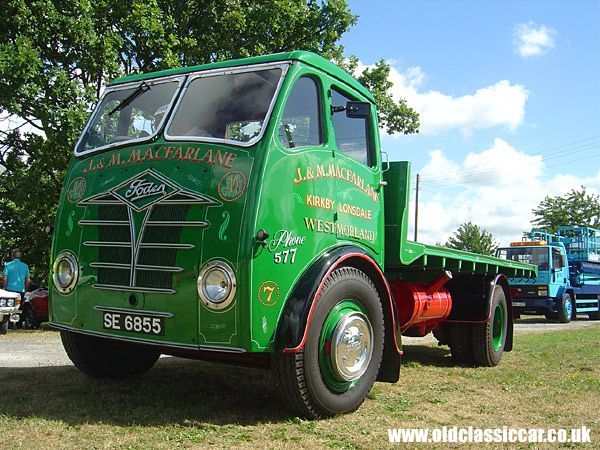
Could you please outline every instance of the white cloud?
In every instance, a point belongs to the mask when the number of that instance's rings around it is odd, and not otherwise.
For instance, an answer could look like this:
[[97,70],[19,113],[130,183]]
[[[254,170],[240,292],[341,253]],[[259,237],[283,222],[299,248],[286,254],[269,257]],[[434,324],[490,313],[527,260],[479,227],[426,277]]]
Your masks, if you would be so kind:
[[442,179],[441,183],[447,183],[467,185],[479,188],[486,186],[496,187],[514,183],[522,183],[525,172],[529,179],[539,177],[544,167],[541,155],[531,156],[517,151],[504,140],[497,138],[491,148],[478,153],[469,153],[461,164],[456,163],[447,159],[441,150],[430,151],[430,162],[420,170],[422,181],[430,180],[434,181]]
[[540,56],[546,53],[554,47],[554,37],[557,33],[555,29],[542,25],[538,25],[531,21],[526,24],[517,24],[514,29],[513,34],[513,46],[516,53],[525,58]]
[[[521,237],[523,231],[531,229],[532,212],[547,195],[552,196],[564,195],[572,189],[579,189],[583,184],[590,193],[599,194],[600,170],[597,176],[589,178],[581,178],[574,175],[564,174],[548,179],[544,170],[544,164],[541,155],[531,156],[517,150],[501,139],[496,139],[492,147],[479,153],[470,153],[460,162],[451,161],[441,150],[430,151],[430,162],[419,171],[422,180],[419,210],[419,241],[433,244],[444,243],[461,224],[470,221],[488,230],[499,243],[504,245]],[[414,221],[414,205],[412,203],[409,222],[412,228]],[[413,236],[414,231],[410,229],[409,236]]]
[[403,73],[392,67],[390,74],[390,79],[394,84],[392,91],[396,99],[405,98],[410,106],[420,114],[420,133],[425,134],[436,134],[450,130],[456,129],[468,134],[477,129],[482,129],[498,126],[506,126],[512,131],[524,122],[525,109],[524,108],[529,92],[524,86],[517,84],[512,84],[507,80],[501,80],[490,86],[477,89],[473,94],[456,97],[432,90],[426,91],[422,89],[426,76],[419,67],[410,68]]

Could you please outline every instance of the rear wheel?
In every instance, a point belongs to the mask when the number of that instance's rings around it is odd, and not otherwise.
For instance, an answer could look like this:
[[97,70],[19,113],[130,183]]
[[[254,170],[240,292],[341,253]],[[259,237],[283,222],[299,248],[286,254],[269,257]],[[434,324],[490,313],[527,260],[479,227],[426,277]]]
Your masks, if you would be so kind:
[[316,302],[303,348],[295,353],[275,354],[273,362],[274,374],[283,391],[285,399],[303,416],[309,418],[321,418],[354,411],[361,405],[376,379],[382,358],[384,330],[383,313],[377,290],[369,278],[362,272],[354,268],[346,267],[335,270],[326,281]]
[[558,314],[558,318],[559,322],[564,323],[569,323],[574,317],[574,312],[573,303],[570,294],[565,293],[557,306]]
[[122,378],[139,375],[150,369],[161,355],[151,347],[138,344],[134,344],[80,334],[62,330],[60,335],[67,354],[76,367],[80,369],[85,374],[95,378]]
[[473,343],[472,324],[464,323],[452,323],[449,329],[449,345],[451,352],[452,359],[458,363],[472,364],[474,362],[473,351]]
[[498,285],[493,293],[491,305],[491,318],[487,323],[473,325],[473,350],[474,360],[477,365],[490,367],[496,366],[499,362],[503,353],[506,341],[509,319],[506,299],[503,289]]

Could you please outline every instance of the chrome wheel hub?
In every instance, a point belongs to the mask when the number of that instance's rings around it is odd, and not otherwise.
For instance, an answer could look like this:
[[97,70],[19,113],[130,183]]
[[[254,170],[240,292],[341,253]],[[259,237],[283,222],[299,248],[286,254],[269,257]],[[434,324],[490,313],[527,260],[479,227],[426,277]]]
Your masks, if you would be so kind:
[[361,312],[354,311],[344,315],[335,327],[332,338],[332,349],[331,356],[333,369],[340,378],[347,381],[353,381],[358,379],[364,374],[368,367],[373,354],[373,331],[367,317]]

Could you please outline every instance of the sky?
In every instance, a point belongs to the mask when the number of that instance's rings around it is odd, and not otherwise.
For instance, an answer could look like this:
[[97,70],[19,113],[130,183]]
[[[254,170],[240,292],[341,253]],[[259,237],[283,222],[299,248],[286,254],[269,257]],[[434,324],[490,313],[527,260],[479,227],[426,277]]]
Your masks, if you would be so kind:
[[350,10],[359,16],[357,23],[341,40],[345,55],[355,54],[365,68],[382,59],[392,65],[393,96],[403,99],[420,114],[420,133],[411,135],[382,135],[382,150],[387,152],[392,160],[407,160],[412,162],[411,217],[409,236],[413,237],[416,177],[419,173],[419,207],[418,240],[430,244],[445,243],[460,225],[470,221],[491,233],[500,246],[520,240],[523,232],[531,229],[532,212],[546,196],[555,197],[585,186],[589,193],[600,194],[600,1],[596,0],[443,0],[348,0]]

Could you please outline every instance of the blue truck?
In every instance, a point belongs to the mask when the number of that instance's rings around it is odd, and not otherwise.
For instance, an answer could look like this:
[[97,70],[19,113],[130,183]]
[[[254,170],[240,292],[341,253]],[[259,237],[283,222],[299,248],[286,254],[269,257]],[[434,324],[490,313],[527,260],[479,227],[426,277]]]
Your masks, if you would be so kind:
[[577,314],[587,314],[591,320],[600,320],[600,230],[588,227],[561,226],[556,234],[551,234],[541,230],[532,230],[521,242],[512,242],[509,247],[504,247],[497,250],[496,256],[513,261],[526,262],[538,266],[538,276],[534,278],[509,278],[513,300],[513,310],[515,317],[525,314],[543,314],[549,320],[558,320],[564,324],[576,319]]

